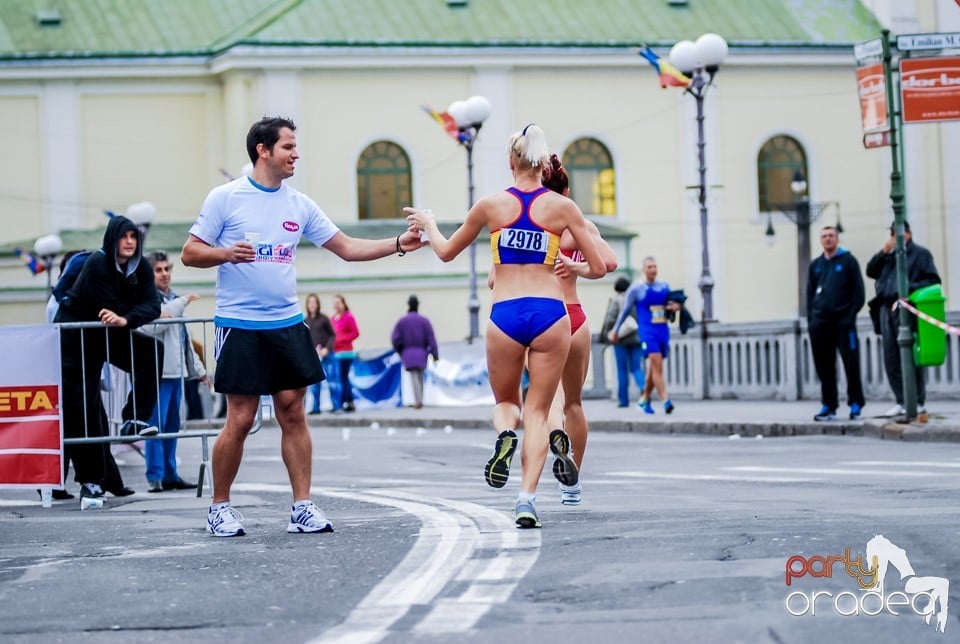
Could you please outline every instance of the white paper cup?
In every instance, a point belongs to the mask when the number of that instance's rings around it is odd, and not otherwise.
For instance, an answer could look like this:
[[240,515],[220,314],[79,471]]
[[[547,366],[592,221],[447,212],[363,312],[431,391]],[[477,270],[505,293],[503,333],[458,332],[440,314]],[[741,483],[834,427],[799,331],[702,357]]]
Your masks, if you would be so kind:
[[256,248],[261,238],[261,234],[256,232],[244,232],[244,240],[246,241]]
[[104,500],[101,498],[93,498],[81,497],[80,502],[80,510],[97,509],[102,509],[104,506]]
[[[419,238],[421,242],[429,243],[429,236],[425,230],[421,230],[420,233]],[[422,209],[422,212],[429,215],[432,215],[432,209]]]

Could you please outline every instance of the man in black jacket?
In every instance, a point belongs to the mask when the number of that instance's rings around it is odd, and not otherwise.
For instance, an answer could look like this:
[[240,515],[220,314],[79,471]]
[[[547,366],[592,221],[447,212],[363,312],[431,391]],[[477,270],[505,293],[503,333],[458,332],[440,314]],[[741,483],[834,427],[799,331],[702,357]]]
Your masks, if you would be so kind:
[[[883,415],[890,417],[905,414],[903,406],[904,399],[900,358],[900,348],[897,343],[899,324],[899,311],[891,307],[899,298],[896,267],[894,226],[890,225],[890,235],[879,252],[872,257],[866,267],[866,276],[875,279],[876,296],[880,303],[880,323],[884,354],[885,370],[897,404]],[[926,248],[913,243],[909,224],[904,222],[904,231],[908,293],[925,286],[942,283],[931,254]],[[925,412],[925,380],[923,367],[916,367],[916,377],[918,412]]]
[[821,408],[814,418],[817,422],[836,419],[836,412],[839,405],[836,374],[836,353],[840,353],[847,380],[847,401],[850,409],[849,416],[851,420],[859,420],[865,403],[859,364],[859,340],[856,329],[856,318],[865,301],[865,290],[859,264],[850,252],[840,247],[837,230],[832,226],[825,226],[819,235],[824,252],[810,264],[806,292],[808,327],[815,368],[821,384]]
[[[160,301],[150,264],[142,259],[142,236],[136,225],[126,217],[116,216],[109,221],[104,235],[102,248],[89,256],[75,282],[61,301],[55,322],[101,322],[107,329],[64,329],[61,336],[63,416],[64,434],[67,438],[103,436],[104,428],[101,423],[100,373],[106,361],[133,375],[133,392],[123,411],[124,425],[135,433],[146,436],[157,433],[157,428],[148,426],[156,401],[158,366],[163,360],[163,345],[133,330],[160,317]],[[79,444],[72,447],[76,481],[81,484],[81,498],[103,497],[104,449],[100,444]]]

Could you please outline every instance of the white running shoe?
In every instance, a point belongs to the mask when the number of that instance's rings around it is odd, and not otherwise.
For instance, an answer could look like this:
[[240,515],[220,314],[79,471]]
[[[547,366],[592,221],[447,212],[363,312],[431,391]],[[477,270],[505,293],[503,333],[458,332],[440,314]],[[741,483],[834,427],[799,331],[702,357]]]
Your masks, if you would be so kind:
[[207,532],[217,537],[226,537],[243,536],[245,532],[241,522],[243,518],[242,514],[231,506],[227,505],[215,510],[211,507],[208,511],[207,528]]
[[579,505],[581,502],[581,496],[582,490],[580,480],[573,486],[565,486],[562,484],[559,485],[561,503],[565,505]]
[[900,404],[896,404],[881,415],[882,417],[886,417],[888,418],[893,417],[900,416],[905,414],[905,409]]
[[331,523],[325,516],[320,508],[311,501],[298,505],[292,506],[290,523],[287,528],[287,533],[314,533],[333,532],[333,528]]

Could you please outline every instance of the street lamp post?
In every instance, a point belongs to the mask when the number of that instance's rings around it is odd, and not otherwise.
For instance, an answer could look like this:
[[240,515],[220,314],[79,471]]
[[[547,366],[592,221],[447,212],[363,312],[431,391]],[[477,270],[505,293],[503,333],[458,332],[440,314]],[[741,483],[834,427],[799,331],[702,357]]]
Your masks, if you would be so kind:
[[[447,108],[447,112],[455,121],[458,132],[457,141],[467,151],[468,211],[474,204],[473,153],[474,145],[483,123],[490,116],[491,108],[489,100],[482,96],[473,96],[464,101],[456,101]],[[469,260],[470,264],[468,309],[469,313],[469,334],[466,340],[471,344],[479,335],[479,310],[480,306],[477,290],[477,272],[476,268],[477,246],[475,241],[470,245]]]
[[715,283],[710,272],[707,228],[708,224],[705,152],[704,115],[704,101],[706,93],[728,52],[727,43],[720,35],[707,33],[702,35],[694,42],[687,40],[677,42],[670,51],[669,58],[671,64],[693,79],[685,91],[695,98],[697,114],[699,194],[701,239],[701,260],[702,270],[698,285],[703,301],[702,320],[713,320],[712,291]]
[[[809,202],[808,185],[802,171],[798,170],[793,175],[790,187],[796,200],[791,204],[778,204],[777,208],[791,221],[796,224],[798,232],[797,245],[798,293],[798,317],[807,317],[807,288],[809,268],[811,261],[811,225],[819,218],[826,208],[832,205],[837,208],[837,233],[842,232],[839,213],[839,201],[830,201],[815,203]],[[772,245],[775,233],[771,219],[768,218],[768,226],[765,234],[768,242]]]
[[46,273],[47,289],[48,298],[53,289],[52,280],[52,269],[55,257],[63,250],[63,244],[61,239],[56,233],[38,238],[34,244],[34,253],[41,259]]

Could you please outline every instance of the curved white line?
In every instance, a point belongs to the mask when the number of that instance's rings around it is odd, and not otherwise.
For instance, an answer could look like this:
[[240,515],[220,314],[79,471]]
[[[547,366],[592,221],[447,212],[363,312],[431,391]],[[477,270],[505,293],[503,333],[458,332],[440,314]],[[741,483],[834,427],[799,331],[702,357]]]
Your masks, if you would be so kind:
[[[419,517],[422,525],[417,541],[400,564],[358,605],[345,621],[312,641],[362,643],[378,641],[386,635],[390,626],[404,616],[412,605],[430,605],[430,610],[413,630],[420,634],[446,634],[469,631],[493,605],[507,601],[520,581],[533,565],[539,554],[541,540],[539,530],[518,531],[512,519],[503,513],[474,503],[422,496],[386,490],[369,490],[363,493],[324,490],[323,494],[396,507]],[[458,597],[437,597],[453,579],[470,584]],[[473,558],[478,548],[485,551],[483,558]],[[454,512],[444,512],[433,505],[449,507]],[[489,556],[489,550],[495,550],[495,556]]]
[[329,642],[357,643],[376,642],[386,635],[389,627],[404,616],[413,604],[429,604],[458,571],[475,548],[479,532],[471,523],[465,531],[458,517],[441,511],[430,505],[361,493],[341,492],[325,489],[321,493],[325,495],[396,507],[421,519],[421,529],[416,542],[401,562],[361,601],[344,622],[311,641],[312,643]]
[[[315,488],[317,494],[395,507],[418,517],[422,525],[417,540],[401,562],[357,605],[344,622],[311,640],[310,644],[334,642],[356,644],[377,642],[388,634],[390,627],[405,616],[413,605],[426,605],[431,609],[413,630],[419,634],[448,634],[468,631],[495,604],[506,602],[539,556],[541,537],[539,530],[518,530],[508,514],[475,503],[432,497],[425,497],[389,490],[352,491],[319,487]],[[276,484],[241,484],[233,485],[235,490],[254,491],[290,491],[288,486]],[[453,580],[469,584],[459,596],[436,598]],[[481,557],[473,557],[478,549],[484,552]],[[445,511],[434,506],[442,506],[453,511]]]

